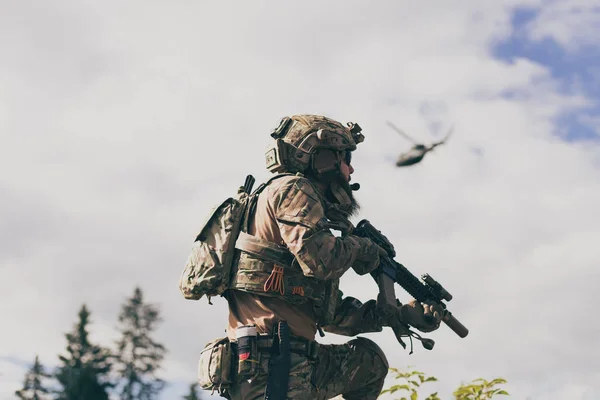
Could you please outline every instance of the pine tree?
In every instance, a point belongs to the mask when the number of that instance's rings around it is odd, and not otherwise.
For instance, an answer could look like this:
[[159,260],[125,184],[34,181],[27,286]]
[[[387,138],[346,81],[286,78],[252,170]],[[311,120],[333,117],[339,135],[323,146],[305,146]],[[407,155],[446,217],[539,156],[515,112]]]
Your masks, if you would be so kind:
[[67,340],[67,356],[58,356],[63,365],[58,367],[55,376],[62,388],[58,393],[58,400],[108,400],[107,388],[113,387],[108,378],[110,372],[112,359],[109,350],[93,344],[89,340],[88,326],[90,314],[84,303],[78,315],[79,319],[73,331],[65,335]]
[[36,355],[34,363],[32,367],[25,376],[24,385],[22,389],[15,392],[15,395],[22,400],[45,400],[50,399],[49,395],[50,391],[43,384],[43,380],[49,378],[49,374],[45,372],[44,368],[40,362],[38,356]]
[[151,336],[157,325],[161,320],[158,309],[154,305],[144,303],[142,292],[140,288],[136,287],[133,296],[124,303],[119,316],[120,330],[123,337],[117,342],[118,362],[116,370],[120,380],[117,392],[122,400],[154,400],[164,387],[165,382],[155,376],[166,351],[164,346],[154,341]]
[[183,397],[184,400],[201,400],[201,398],[198,394],[197,389],[198,384],[196,383],[190,385],[190,393]]

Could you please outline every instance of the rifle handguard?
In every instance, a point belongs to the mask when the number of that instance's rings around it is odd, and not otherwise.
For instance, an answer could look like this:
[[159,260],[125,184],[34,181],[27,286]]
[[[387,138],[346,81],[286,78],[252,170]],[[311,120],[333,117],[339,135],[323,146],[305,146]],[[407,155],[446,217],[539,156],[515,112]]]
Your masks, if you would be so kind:
[[[428,274],[421,275],[422,281],[413,275],[406,267],[394,260],[395,254],[394,248],[390,241],[366,219],[362,219],[357,225],[353,232],[356,236],[366,237],[370,239],[388,252],[388,256],[381,256],[381,263],[376,271],[370,272],[380,287],[380,296],[385,295],[386,299],[395,296],[393,289],[389,287],[391,283],[383,286],[381,276],[386,275],[394,282],[398,284],[402,287],[419,302],[423,302],[431,300],[442,305],[445,310],[443,321],[446,325],[460,337],[465,338],[470,331],[447,310],[443,300],[450,301],[453,297],[443,286]],[[387,300],[391,305],[391,300]]]

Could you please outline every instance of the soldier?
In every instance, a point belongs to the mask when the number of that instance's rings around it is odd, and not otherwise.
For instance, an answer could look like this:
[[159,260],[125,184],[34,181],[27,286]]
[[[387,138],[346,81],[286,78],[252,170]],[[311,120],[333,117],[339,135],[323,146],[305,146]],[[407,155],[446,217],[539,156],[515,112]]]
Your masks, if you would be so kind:
[[[358,337],[342,345],[325,345],[315,342],[315,333],[325,331],[348,336],[381,331],[385,323],[377,311],[375,299],[362,303],[353,297],[344,297],[338,287],[340,277],[351,268],[359,275],[367,274],[377,267],[384,250],[368,239],[350,234],[353,227],[349,220],[359,209],[350,184],[353,167],[351,161],[352,152],[364,138],[358,125],[350,123],[346,126],[326,117],[314,115],[297,115],[284,118],[271,136],[276,140],[267,153],[267,168],[277,175],[267,183],[246,215],[245,227],[236,242],[237,254],[233,264],[232,277],[225,295],[229,308],[228,338],[237,346],[235,362],[239,364],[238,377],[224,395],[235,400],[278,399],[328,399],[341,394],[346,399],[367,400],[379,397],[389,367],[385,356],[379,346],[369,339]],[[399,308],[397,318],[425,333],[439,328],[440,310],[429,304],[421,304],[413,300]],[[332,229],[340,231],[341,235],[334,235]]]

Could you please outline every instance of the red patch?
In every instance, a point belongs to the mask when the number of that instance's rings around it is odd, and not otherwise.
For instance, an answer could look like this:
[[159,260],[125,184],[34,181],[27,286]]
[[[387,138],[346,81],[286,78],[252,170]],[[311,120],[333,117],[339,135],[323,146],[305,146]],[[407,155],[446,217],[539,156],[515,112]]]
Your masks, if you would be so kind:
[[292,293],[293,295],[297,295],[304,296],[304,288],[301,286],[296,286],[292,288]]
[[250,352],[246,352],[248,353],[240,353],[239,356],[240,360],[247,360],[249,358],[250,354]]

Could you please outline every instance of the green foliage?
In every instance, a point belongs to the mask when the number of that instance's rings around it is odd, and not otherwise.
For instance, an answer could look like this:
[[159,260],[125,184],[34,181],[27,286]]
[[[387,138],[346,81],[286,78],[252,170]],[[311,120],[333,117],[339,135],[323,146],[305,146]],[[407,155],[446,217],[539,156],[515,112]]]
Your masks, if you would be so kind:
[[47,400],[51,398],[49,396],[50,390],[43,385],[43,381],[51,376],[45,372],[44,368],[40,362],[38,356],[36,355],[34,363],[30,370],[26,374],[23,388],[15,392],[15,395],[22,400]]
[[152,339],[151,335],[160,321],[158,308],[152,305],[144,303],[143,296],[141,289],[136,287],[133,296],[123,304],[119,317],[121,338],[117,343],[117,358],[116,369],[117,375],[120,380],[117,391],[120,399],[125,400],[154,400],[164,387],[165,382],[155,376],[166,351],[165,347]]
[[[72,331],[65,334],[67,340],[66,355],[59,355],[60,364],[52,374],[58,384],[58,388],[48,389],[42,384],[43,379],[52,377],[45,372],[37,357],[31,370],[26,374],[23,389],[14,392],[18,399],[25,400],[49,400],[52,393],[54,400],[108,400],[109,396],[123,400],[155,400],[166,383],[156,375],[166,352],[165,347],[153,339],[152,335],[161,320],[157,306],[144,303],[142,290],[136,286],[132,297],[127,299],[122,306],[118,318],[121,337],[115,344],[116,348],[114,354],[108,349],[90,342],[89,335],[90,313],[84,303],[78,314],[78,319]],[[194,389],[190,394],[192,399],[200,399]]]
[[58,356],[63,366],[59,366],[55,374],[58,383],[62,386],[62,390],[57,393],[57,400],[108,400],[107,389],[113,386],[110,382],[108,377],[112,366],[111,356],[109,350],[90,343],[88,329],[90,313],[84,304],[78,314],[79,320],[72,332],[65,335],[67,339],[67,356]]
[[[389,368],[395,375],[394,379],[402,381],[398,384],[394,385],[389,388],[382,391],[381,394],[389,393],[392,394],[398,392],[409,395],[402,397],[396,400],[418,400],[419,396],[418,392],[424,383],[438,381],[434,376],[427,377],[423,372],[412,370],[407,372],[403,372],[395,368]],[[462,385],[453,392],[454,400],[487,400],[499,395],[510,395],[503,389],[494,386],[507,383],[505,379],[499,378],[489,381],[479,378],[466,385]],[[436,391],[424,399],[426,400],[441,400]]]
[[190,385],[190,392],[182,398],[185,400],[201,400],[201,398],[198,394],[197,387],[198,389],[198,384],[196,383]]
[[[390,368],[391,372],[395,373],[395,380],[401,380],[401,383],[394,385],[388,389],[383,390],[381,394],[389,393],[392,394],[398,392],[408,392],[409,397],[404,396],[399,399],[402,400],[418,400],[418,394],[417,390],[421,388],[424,383],[437,381],[437,378],[431,376],[427,376],[422,372],[418,371],[414,371],[403,372],[395,368]],[[424,399],[427,400],[441,400],[438,396],[436,392],[430,394],[430,395]]]
[[500,384],[506,384],[506,379],[498,378],[490,381],[480,378],[474,380],[471,384],[460,386],[453,394],[456,400],[486,400],[498,395],[509,395],[506,391],[500,388],[493,387]]

